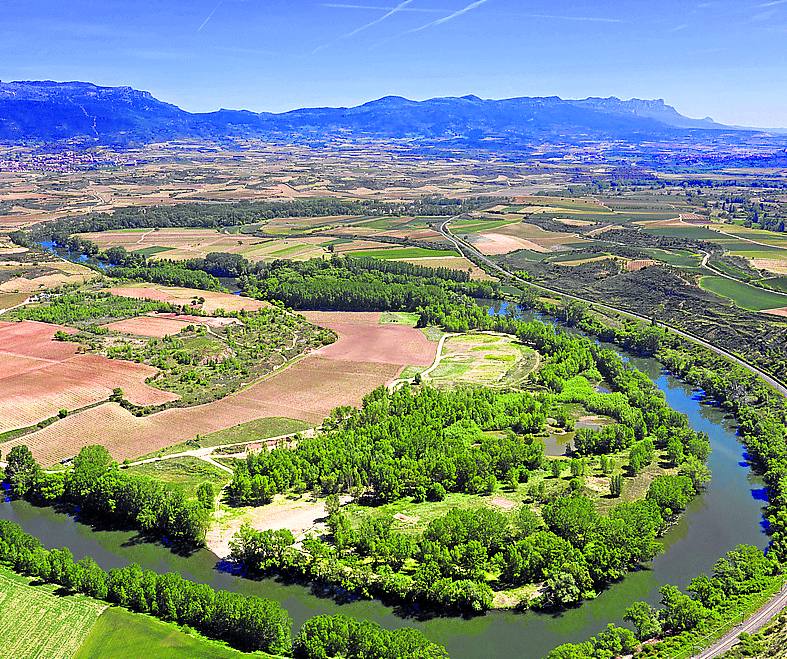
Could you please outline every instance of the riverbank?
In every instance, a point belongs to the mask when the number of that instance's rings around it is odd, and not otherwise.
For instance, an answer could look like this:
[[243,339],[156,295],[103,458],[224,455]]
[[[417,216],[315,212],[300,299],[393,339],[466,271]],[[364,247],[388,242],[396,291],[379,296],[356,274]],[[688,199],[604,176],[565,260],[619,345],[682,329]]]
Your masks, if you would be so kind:
[[350,600],[342,603],[318,596],[308,588],[271,579],[253,582],[222,571],[217,556],[205,549],[189,556],[176,556],[164,546],[143,542],[132,532],[93,529],[51,509],[37,508],[23,502],[0,503],[0,517],[19,522],[27,532],[42,538],[47,547],[68,546],[77,558],[90,554],[104,567],[116,567],[135,561],[147,569],[178,572],[191,579],[217,587],[276,599],[289,611],[297,627],[314,614],[342,612],[353,617],[373,620],[391,628],[415,625],[430,638],[445,645],[454,659],[473,659],[486,656],[518,656],[535,659],[561,643],[581,640],[603,628],[609,620],[620,619],[628,605],[641,598],[656,603],[659,586],[668,581],[683,584],[700,572],[709,570],[719,556],[743,542],[765,547],[767,540],[761,525],[764,484],[748,472],[734,422],[719,407],[704,404],[702,393],[664,373],[658,361],[629,356],[635,366],[645,371],[665,394],[671,407],[688,415],[691,427],[709,434],[712,448],[709,464],[714,476],[707,489],[691,503],[683,517],[662,539],[664,550],[651,564],[609,587],[594,600],[556,615],[535,613],[495,612],[469,619],[440,617],[400,617],[402,612],[373,600]]

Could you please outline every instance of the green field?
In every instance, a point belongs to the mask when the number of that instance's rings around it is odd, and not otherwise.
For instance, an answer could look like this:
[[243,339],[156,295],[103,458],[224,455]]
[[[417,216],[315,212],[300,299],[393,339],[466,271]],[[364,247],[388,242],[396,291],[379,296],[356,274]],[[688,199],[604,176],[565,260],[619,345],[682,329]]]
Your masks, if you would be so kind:
[[691,240],[718,240],[720,234],[702,226],[669,226],[667,227],[660,227],[643,229],[644,232],[653,235]]
[[201,459],[193,457],[180,458],[128,467],[128,471],[135,474],[145,476],[180,487],[188,498],[194,498],[199,485],[206,482],[211,482],[217,492],[231,479],[231,475]]
[[492,230],[512,224],[518,223],[522,220],[516,219],[480,219],[460,220],[451,223],[450,227],[453,232],[459,234],[474,233]]
[[761,279],[761,283],[767,287],[777,291],[787,293],[787,276],[778,276],[776,277],[772,277],[762,280]]
[[419,313],[409,312],[383,312],[380,317],[379,324],[398,324],[412,327],[416,326],[420,317]]
[[652,259],[677,267],[698,267],[702,260],[700,255],[691,252],[687,250],[666,250],[655,248],[644,248],[640,250],[645,253]]
[[199,436],[193,440],[172,446],[145,456],[150,457],[178,453],[192,449],[219,446],[266,439],[299,432],[309,428],[313,426],[303,421],[280,417],[267,417],[238,425],[206,435]]
[[188,634],[173,625],[162,622],[148,616],[134,613],[118,608],[110,608],[105,611],[95,623],[76,654],[70,654],[77,659],[94,659],[101,658],[124,659],[138,659],[144,657],[154,657],[158,659],[189,659],[196,658],[235,659],[243,657],[263,658],[271,656],[263,653],[248,654],[240,652],[216,642]]
[[709,276],[700,278],[700,286],[705,290],[729,299],[742,308],[754,311],[784,307],[787,306],[787,296],[783,295],[731,280],[723,277]]
[[429,257],[455,257],[460,255],[453,250],[434,250],[417,247],[406,247],[404,248],[399,248],[372,250],[362,250],[350,252],[351,255],[358,257],[367,257],[390,260],[393,259],[407,259]]
[[18,576],[4,568],[0,568],[0,656],[12,659],[40,658],[53,659],[70,659],[78,649],[105,607],[104,603],[82,596],[59,596],[54,594],[55,588],[51,586],[31,586],[28,579]]

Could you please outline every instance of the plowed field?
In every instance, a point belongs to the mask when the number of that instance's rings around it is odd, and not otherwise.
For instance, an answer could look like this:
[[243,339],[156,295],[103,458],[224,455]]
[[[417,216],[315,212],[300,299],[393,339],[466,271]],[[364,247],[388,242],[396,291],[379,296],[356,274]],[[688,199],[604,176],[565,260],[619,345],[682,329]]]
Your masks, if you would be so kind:
[[26,321],[18,323],[0,322],[0,432],[29,426],[56,415],[60,409],[75,410],[107,399],[115,387],[122,387],[127,399],[138,405],[159,404],[178,399],[176,395],[150,387],[144,380],[156,374],[156,369],[145,365],[117,360],[111,360],[99,355],[77,354],[77,344],[52,340],[56,330],[73,331],[55,325]]
[[428,341],[421,331],[409,327],[379,324],[380,314],[328,313],[307,313],[311,321],[338,331],[339,338],[337,342],[312,354],[271,376],[219,401],[189,408],[173,408],[144,417],[136,417],[117,405],[108,403],[70,416],[41,430],[6,443],[0,447],[5,455],[12,445],[27,444],[41,463],[49,465],[76,454],[82,446],[94,443],[105,444],[116,459],[131,458],[158,450],[167,446],[263,417],[284,417],[298,419],[317,424],[338,405],[358,405],[368,392],[396,378],[405,365],[427,365],[434,359],[436,344]]
[[221,308],[227,311],[254,311],[259,310],[267,306],[265,302],[226,293],[205,291],[201,290],[177,287],[173,287],[151,284],[138,284],[111,288],[109,292],[115,295],[168,302],[176,305],[191,306],[192,301],[199,298],[204,298],[205,302],[196,306],[206,313],[210,314]]

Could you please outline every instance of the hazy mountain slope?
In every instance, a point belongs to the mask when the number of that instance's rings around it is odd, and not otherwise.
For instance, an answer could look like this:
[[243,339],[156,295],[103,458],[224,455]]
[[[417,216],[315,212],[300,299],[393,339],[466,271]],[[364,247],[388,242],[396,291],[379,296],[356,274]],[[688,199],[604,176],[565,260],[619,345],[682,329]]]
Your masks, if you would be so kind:
[[488,138],[511,138],[519,141],[554,139],[570,142],[607,139],[628,140],[669,138],[697,130],[734,130],[708,120],[695,120],[684,117],[662,101],[606,99],[565,100],[555,97],[484,100],[471,96],[456,98],[438,98],[417,102],[398,97],[387,97],[352,108],[311,108],[276,114],[231,110],[194,114],[158,100],[148,93],[125,87],[99,87],[88,83],[20,82],[0,83],[0,140],[15,142],[73,140],[91,143],[125,144],[194,137],[221,139],[236,137],[305,137],[321,139],[339,136],[478,141]]

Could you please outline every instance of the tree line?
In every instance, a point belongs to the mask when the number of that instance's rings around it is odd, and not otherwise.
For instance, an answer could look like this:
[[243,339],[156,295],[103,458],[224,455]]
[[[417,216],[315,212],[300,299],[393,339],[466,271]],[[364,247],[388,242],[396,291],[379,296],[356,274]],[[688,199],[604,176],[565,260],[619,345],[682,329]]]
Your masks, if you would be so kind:
[[67,218],[35,225],[30,231],[14,231],[10,238],[18,244],[30,245],[39,240],[55,240],[64,244],[71,234],[138,228],[222,228],[260,223],[275,218],[337,216],[451,216],[477,209],[490,203],[488,199],[458,199],[427,196],[417,200],[390,202],[375,200],[344,200],[331,197],[285,201],[255,201],[214,204],[196,203],[142,207],[134,206],[115,209],[112,213],[90,213],[79,217]]
[[305,622],[296,638],[292,640],[292,622],[286,610],[273,600],[221,590],[187,580],[175,573],[158,574],[134,564],[105,571],[89,556],[76,562],[68,548],[46,550],[37,538],[26,533],[15,523],[0,519],[0,561],[19,573],[60,586],[67,592],[84,594],[130,610],[191,627],[208,637],[224,641],[242,651],[263,651],[278,655],[292,655],[306,659],[316,659],[331,656],[389,659],[442,659],[447,657],[445,649],[429,640],[419,631],[412,629],[389,631],[374,623],[357,621],[341,616],[318,616]]
[[202,497],[196,500],[187,499],[181,490],[163,482],[123,471],[112,459],[105,447],[96,445],[83,447],[73,461],[73,466],[65,471],[45,472],[35,460],[27,446],[18,444],[9,451],[5,473],[12,495],[45,505],[64,504],[79,510],[79,514],[89,519],[100,519],[119,526],[130,526],[150,536],[167,540],[177,547],[194,548],[203,544],[214,502],[212,496]]
[[[603,659],[641,651],[641,656],[656,657],[677,657],[687,648],[696,649],[698,643],[710,633],[718,631],[719,625],[739,616],[740,611],[748,609],[756,601],[753,596],[765,590],[770,590],[781,583],[778,560],[764,554],[757,546],[739,545],[716,562],[710,575],[703,574],[693,579],[684,592],[670,584],[660,588],[660,609],[655,609],[645,602],[636,602],[626,610],[624,617],[633,627],[634,631],[610,624],[603,632],[584,642],[563,644],[554,649],[547,655],[548,659]],[[640,647],[641,643],[655,638],[662,639],[654,644]]]

